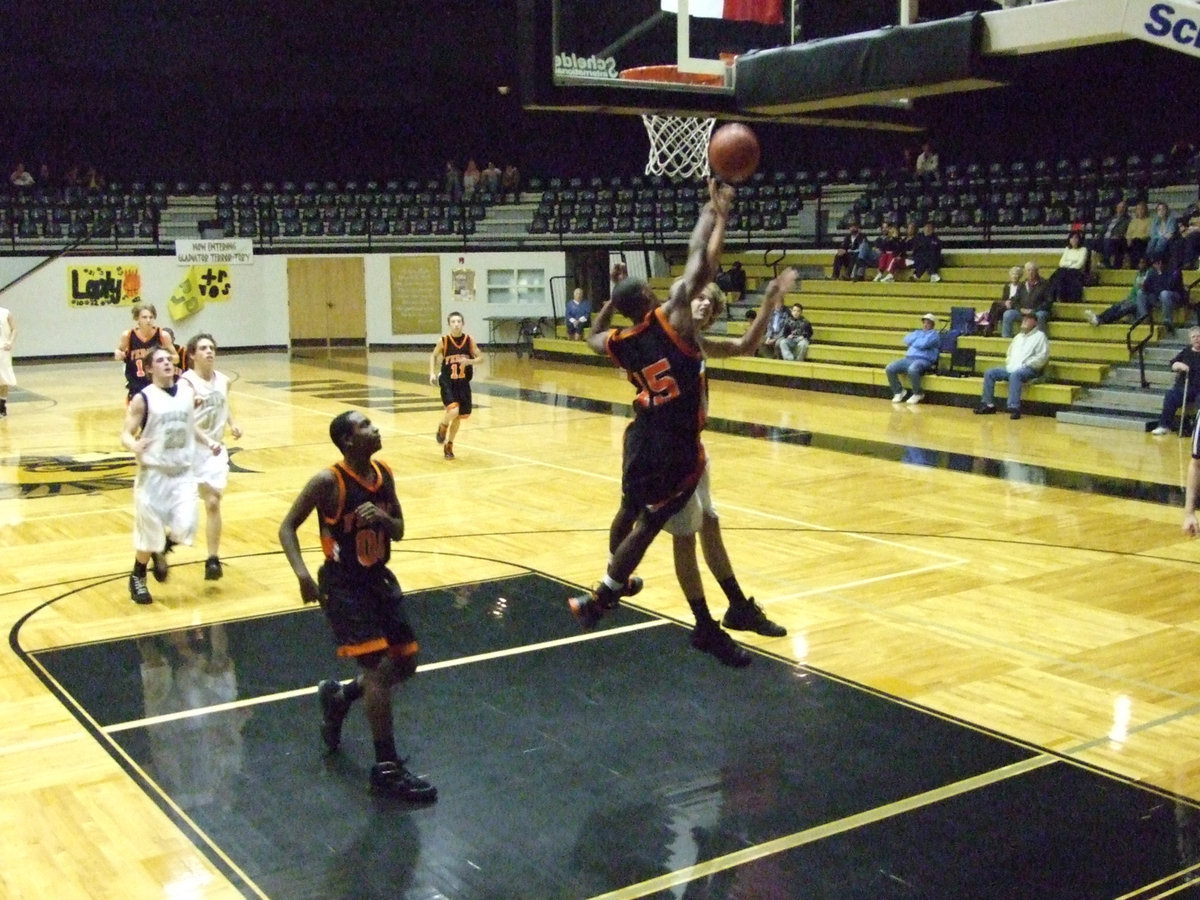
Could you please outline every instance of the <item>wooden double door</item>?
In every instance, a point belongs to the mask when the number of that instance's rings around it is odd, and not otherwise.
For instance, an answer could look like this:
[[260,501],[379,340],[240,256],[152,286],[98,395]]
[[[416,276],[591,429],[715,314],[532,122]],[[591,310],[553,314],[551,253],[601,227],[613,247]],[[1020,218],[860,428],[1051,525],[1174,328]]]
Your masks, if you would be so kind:
[[310,257],[288,259],[289,337],[291,350],[308,348],[329,349],[336,347],[366,347],[365,287],[364,260],[361,256],[339,257]]

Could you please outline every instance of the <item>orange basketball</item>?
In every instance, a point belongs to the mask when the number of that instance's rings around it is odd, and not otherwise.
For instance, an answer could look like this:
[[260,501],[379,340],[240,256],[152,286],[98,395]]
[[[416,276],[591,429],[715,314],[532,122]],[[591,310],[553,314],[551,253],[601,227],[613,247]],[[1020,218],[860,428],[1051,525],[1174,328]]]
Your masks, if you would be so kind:
[[709,142],[708,154],[710,166],[715,175],[726,183],[737,184],[746,180],[757,170],[760,160],[760,147],[757,137],[747,125],[735,122],[723,125],[714,131]]

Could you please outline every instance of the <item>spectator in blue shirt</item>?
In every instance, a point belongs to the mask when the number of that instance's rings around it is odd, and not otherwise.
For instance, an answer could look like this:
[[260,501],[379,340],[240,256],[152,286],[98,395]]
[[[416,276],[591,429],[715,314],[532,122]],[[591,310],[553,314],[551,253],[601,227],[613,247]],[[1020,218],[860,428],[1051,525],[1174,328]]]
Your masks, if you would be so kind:
[[910,405],[920,403],[924,398],[921,381],[923,374],[936,367],[940,350],[940,337],[936,329],[936,318],[931,312],[922,316],[922,327],[907,334],[903,340],[908,349],[905,356],[888,364],[885,371],[893,395],[891,399],[894,404],[904,400],[905,392],[899,380],[899,374],[906,371],[912,386],[912,392],[907,401]]
[[572,298],[567,302],[565,311],[568,339],[574,341],[582,340],[584,332],[589,326],[592,309],[590,303],[583,298],[583,290],[575,287]]

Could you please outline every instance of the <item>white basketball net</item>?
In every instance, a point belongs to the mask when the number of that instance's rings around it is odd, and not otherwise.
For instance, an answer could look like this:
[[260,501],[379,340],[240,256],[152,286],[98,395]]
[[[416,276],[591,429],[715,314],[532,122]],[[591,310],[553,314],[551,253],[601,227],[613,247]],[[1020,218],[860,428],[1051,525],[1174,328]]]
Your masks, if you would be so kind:
[[683,179],[708,176],[710,171],[708,159],[708,146],[716,118],[704,118],[649,114],[643,114],[642,118],[650,141],[650,150],[645,175],[663,175],[672,179]]

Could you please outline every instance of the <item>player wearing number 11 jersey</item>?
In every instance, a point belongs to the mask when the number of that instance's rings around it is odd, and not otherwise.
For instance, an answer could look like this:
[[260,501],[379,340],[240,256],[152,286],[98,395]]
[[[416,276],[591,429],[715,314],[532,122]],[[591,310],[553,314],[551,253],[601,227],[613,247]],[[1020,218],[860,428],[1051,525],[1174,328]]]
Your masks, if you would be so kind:
[[[391,542],[403,538],[404,522],[390,467],[372,457],[381,447],[380,431],[361,412],[349,411],[334,418],[330,426],[330,437],[343,454],[343,460],[313,476],[298,496],[279,529],[280,544],[298,579],[303,602],[320,602],[334,635],[338,655],[355,659],[361,671],[357,678],[343,684],[331,678],[320,683],[317,692],[321,710],[321,734],[328,751],[339,747],[343,721],[354,701],[363,696],[376,759],[369,782],[375,791],[409,801],[436,800],[437,789],[405,768],[396,748],[392,724],[392,688],[416,672],[418,644],[404,612],[402,589],[387,565]],[[315,582],[303,560],[297,530],[314,510],[319,514],[321,543],[325,558]]]
[[430,356],[430,383],[439,385],[445,412],[436,434],[437,443],[443,444],[444,459],[454,459],[453,443],[462,420],[468,418],[472,411],[471,381],[475,365],[482,361],[483,356],[473,338],[463,331],[464,319],[461,313],[454,311],[446,317],[451,333],[443,335]]

